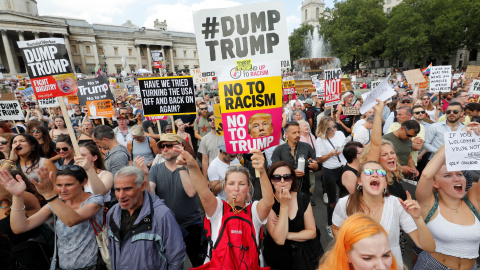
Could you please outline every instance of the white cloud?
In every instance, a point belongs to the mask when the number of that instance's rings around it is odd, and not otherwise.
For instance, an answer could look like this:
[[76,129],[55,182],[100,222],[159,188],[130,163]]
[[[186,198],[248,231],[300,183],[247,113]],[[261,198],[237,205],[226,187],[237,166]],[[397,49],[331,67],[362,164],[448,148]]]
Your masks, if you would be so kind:
[[287,26],[289,35],[290,34],[292,33],[294,29],[299,27],[301,22],[301,18],[298,17],[300,16],[294,15],[290,15],[292,16],[288,16],[286,20],[287,20]]
[[190,5],[183,0],[182,3],[170,4],[159,4],[149,8],[149,13],[144,22],[143,26],[150,28],[153,28],[153,23],[157,18],[160,21],[166,20],[168,25],[168,30],[194,33],[193,17],[192,12],[201,9],[224,8],[240,5],[240,2],[225,0],[204,0],[204,1]]
[[113,23],[113,17],[121,15],[126,11],[128,11],[127,7],[131,4],[135,2],[135,0],[117,0],[113,1],[105,0],[82,0],[77,3],[72,3],[72,1],[60,0],[43,0],[38,2],[39,15],[46,16],[50,15],[55,16],[84,19],[91,23]]

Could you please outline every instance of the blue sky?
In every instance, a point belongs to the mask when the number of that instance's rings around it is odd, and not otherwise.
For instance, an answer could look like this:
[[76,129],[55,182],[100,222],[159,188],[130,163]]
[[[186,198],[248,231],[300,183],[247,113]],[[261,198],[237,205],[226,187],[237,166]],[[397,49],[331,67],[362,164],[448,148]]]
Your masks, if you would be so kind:
[[[152,28],[155,18],[160,21],[167,20],[168,30],[174,31],[193,32],[193,28],[192,11],[200,9],[231,7],[237,5],[259,2],[259,0],[182,0],[175,1],[159,0],[85,0],[77,1],[73,5],[72,1],[58,0],[41,0],[37,1],[38,5],[39,14],[43,16],[49,15],[84,19],[91,23],[98,23],[119,25],[124,23],[129,19],[134,24],[143,27]],[[279,1],[284,3],[287,16],[288,33],[290,33],[300,25],[301,19],[300,8],[303,2],[299,0],[285,0]],[[333,0],[324,0],[326,7],[333,7]]]

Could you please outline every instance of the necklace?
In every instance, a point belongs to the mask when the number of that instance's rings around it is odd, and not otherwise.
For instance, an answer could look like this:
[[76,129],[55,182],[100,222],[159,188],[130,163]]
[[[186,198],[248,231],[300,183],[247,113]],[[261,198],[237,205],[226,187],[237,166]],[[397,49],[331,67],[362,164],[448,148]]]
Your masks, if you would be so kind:
[[370,208],[370,207],[367,206],[367,207],[372,215],[376,215],[376,214],[383,206],[383,199],[381,204],[376,210],[372,211]]
[[458,212],[458,208],[459,209],[461,205],[463,200],[460,200],[460,202],[457,208],[452,208],[447,205],[442,201],[442,205],[443,204],[448,208],[455,211],[456,214],[460,213]]

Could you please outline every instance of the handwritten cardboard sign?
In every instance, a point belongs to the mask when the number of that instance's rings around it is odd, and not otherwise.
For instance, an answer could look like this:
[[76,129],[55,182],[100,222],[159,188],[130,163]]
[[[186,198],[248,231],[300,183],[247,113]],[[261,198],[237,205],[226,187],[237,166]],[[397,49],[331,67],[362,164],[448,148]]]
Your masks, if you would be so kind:
[[23,112],[19,102],[15,100],[16,101],[0,101],[0,120],[23,120],[24,118]]
[[425,82],[425,78],[424,78],[422,73],[420,69],[414,69],[412,70],[404,71],[404,74],[409,84],[423,83]]
[[354,106],[344,106],[342,107],[343,115],[360,115],[360,112],[358,108]]
[[452,75],[451,71],[453,66],[449,65],[445,65],[447,66],[433,66],[431,67],[430,78],[430,92],[449,92],[451,89]]
[[480,163],[480,136],[475,135],[474,133],[470,134],[466,132],[444,132],[445,149],[446,163],[448,172],[449,171],[474,170],[478,170]]
[[465,73],[465,77],[468,78],[478,78],[480,74],[480,66],[468,65]]
[[16,100],[15,94],[13,93],[1,93],[1,100],[3,101]]

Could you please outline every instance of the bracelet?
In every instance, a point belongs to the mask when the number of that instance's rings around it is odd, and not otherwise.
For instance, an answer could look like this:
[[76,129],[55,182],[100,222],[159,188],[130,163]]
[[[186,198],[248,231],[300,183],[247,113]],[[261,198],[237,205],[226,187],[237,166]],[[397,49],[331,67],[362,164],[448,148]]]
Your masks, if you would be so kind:
[[15,209],[11,207],[13,206],[10,206],[10,209],[13,211],[22,211],[26,209],[25,204],[22,209]]
[[58,194],[49,199],[46,199],[47,204],[48,203],[54,200],[60,196]]

